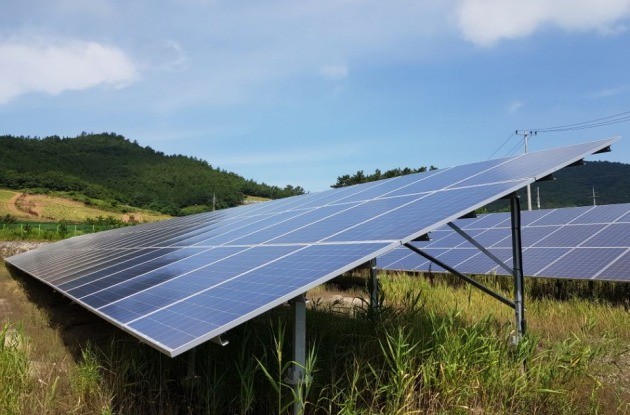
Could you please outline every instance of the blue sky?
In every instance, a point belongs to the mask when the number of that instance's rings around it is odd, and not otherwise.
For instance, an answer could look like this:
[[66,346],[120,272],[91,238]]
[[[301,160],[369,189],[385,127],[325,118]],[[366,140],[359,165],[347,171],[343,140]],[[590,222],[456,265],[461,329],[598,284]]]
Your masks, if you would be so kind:
[[[344,173],[426,165],[444,167],[487,159],[515,129],[543,128],[586,121],[630,111],[630,0],[461,0],[457,1],[367,0],[228,0],[136,0],[0,0],[0,134],[43,136],[74,136],[83,132],[115,132],[157,150],[194,156],[247,177],[277,185],[301,185],[309,191],[324,190]],[[630,163],[630,122],[586,130],[540,134],[530,140],[531,151],[617,135],[626,136],[605,159]],[[496,156],[503,156],[518,144],[518,137],[512,137]]]

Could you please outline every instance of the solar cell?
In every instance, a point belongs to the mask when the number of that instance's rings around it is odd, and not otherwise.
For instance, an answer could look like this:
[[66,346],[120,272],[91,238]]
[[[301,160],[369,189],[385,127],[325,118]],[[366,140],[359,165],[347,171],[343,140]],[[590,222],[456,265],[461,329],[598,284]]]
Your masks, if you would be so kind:
[[586,249],[576,248],[556,257],[550,256],[547,261],[548,265],[539,272],[554,277],[585,279],[593,279],[599,272],[602,268],[602,264],[609,264],[627,250],[623,248],[608,249],[602,248],[596,248]]
[[[573,247],[580,246],[586,240],[592,237],[603,229],[601,225],[593,224],[569,224],[559,227],[558,229],[534,243],[532,246],[537,247]],[[570,222],[571,217],[567,215],[567,218]]]
[[616,281],[630,282],[630,249],[628,249],[617,258],[613,260],[610,264],[595,275],[596,279]]
[[[78,303],[165,353],[175,356],[267,310],[293,298],[313,287],[441,226],[496,199],[511,193],[537,178],[608,146],[617,139],[596,142],[433,171],[279,200],[84,236],[52,244],[42,249],[7,258],[7,262],[50,285]],[[444,249],[433,249],[436,256],[453,255],[451,260],[466,263],[466,256]],[[401,255],[389,262],[407,266],[413,257]]]
[[527,215],[522,216],[522,218],[521,222],[522,226],[528,226],[550,214],[554,210],[550,209],[546,209],[548,210],[535,210],[529,211],[528,210]]
[[[434,248],[450,248],[464,244],[469,245],[460,235],[456,233],[449,229],[439,229],[441,230],[432,231],[430,235],[431,235],[431,239],[428,243],[422,245],[424,246]],[[472,233],[476,231],[472,231]]]
[[611,223],[613,224],[606,225],[602,231],[591,237],[583,243],[583,246],[592,247],[626,247],[630,246],[630,223]]
[[[502,269],[491,259],[477,250],[476,248],[471,248],[466,252],[469,252],[470,257],[456,266],[463,272],[475,274],[475,270],[483,270],[482,274],[502,273]],[[505,263],[509,263],[512,258],[512,248],[490,248],[490,252]]]
[[552,210],[545,215],[542,215],[539,219],[531,221],[528,226],[564,225],[569,223],[583,214],[592,207],[581,207],[579,208],[568,208],[558,209]]
[[510,213],[498,213],[491,215],[482,215],[475,219],[467,220],[462,220],[461,223],[463,229],[485,229],[495,227],[505,226],[510,227]]
[[617,204],[615,205],[605,205],[605,207],[593,209],[589,207],[585,208],[585,212],[578,217],[575,221],[576,223],[587,224],[594,223],[605,224],[614,222],[622,219],[625,214],[629,212],[626,204]]

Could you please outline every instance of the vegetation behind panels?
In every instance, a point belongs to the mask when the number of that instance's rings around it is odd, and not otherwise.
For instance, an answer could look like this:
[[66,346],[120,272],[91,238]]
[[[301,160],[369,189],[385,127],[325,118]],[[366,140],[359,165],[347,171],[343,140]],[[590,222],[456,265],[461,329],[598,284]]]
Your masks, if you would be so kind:
[[75,138],[63,138],[52,136],[41,139],[26,137],[0,136],[0,186],[13,189],[46,190],[78,193],[88,197],[150,209],[175,216],[188,211],[211,209],[214,200],[217,208],[231,207],[242,203],[246,195],[268,198],[279,198],[304,193],[304,188],[288,185],[284,188],[248,180],[234,173],[215,168],[203,160],[181,155],[166,155],[149,147],[143,147],[115,133],[89,134],[83,133]]
[[[532,200],[533,208],[537,208],[537,195],[540,194],[540,208],[552,208],[593,205],[593,192],[595,192],[595,204],[607,204],[626,203],[630,202],[630,164],[602,161],[590,161],[581,166],[564,168],[555,173],[552,180],[539,182],[532,184]],[[437,169],[433,165],[430,168],[422,167],[415,169],[409,168],[388,170],[384,173],[377,169],[373,174],[366,174],[361,170],[352,175],[346,174],[337,178],[337,182],[330,187],[335,188],[397,176]],[[496,211],[505,209],[505,202],[497,201],[488,206],[487,211]],[[521,196],[523,209],[527,206],[525,188],[519,192]]]

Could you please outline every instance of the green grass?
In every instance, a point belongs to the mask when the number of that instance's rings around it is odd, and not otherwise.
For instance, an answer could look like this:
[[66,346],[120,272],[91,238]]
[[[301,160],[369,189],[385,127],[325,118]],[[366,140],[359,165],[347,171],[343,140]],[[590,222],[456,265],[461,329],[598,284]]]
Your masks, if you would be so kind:
[[[630,414],[630,331],[627,311],[622,305],[576,298],[565,301],[528,298],[527,305],[530,332],[517,347],[511,344],[513,314],[510,309],[474,289],[437,280],[434,284],[418,276],[381,275],[384,303],[378,311],[369,309],[364,301],[351,308],[346,301],[329,301],[339,295],[362,294],[361,290],[341,291],[333,284],[311,291],[307,322],[309,353],[306,381],[295,390],[286,382],[291,356],[291,308],[281,306],[227,333],[228,347],[205,343],[196,349],[194,361],[190,352],[172,359],[136,341],[77,306],[73,306],[30,278],[9,275],[0,269],[0,297],[14,302],[11,308],[0,308],[0,319],[11,328],[20,326],[21,347],[3,348],[0,354],[1,369],[17,375],[4,381],[22,398],[10,400],[14,413],[221,414],[288,414],[296,400],[304,407],[306,414],[597,414]],[[24,365],[38,361],[38,381],[25,374]],[[73,331],[69,316],[80,321],[80,330]]]
[[120,226],[112,225],[69,224],[65,223],[49,223],[24,222],[20,223],[14,223],[10,224],[0,223],[0,241],[56,241],[71,237],[113,229]]

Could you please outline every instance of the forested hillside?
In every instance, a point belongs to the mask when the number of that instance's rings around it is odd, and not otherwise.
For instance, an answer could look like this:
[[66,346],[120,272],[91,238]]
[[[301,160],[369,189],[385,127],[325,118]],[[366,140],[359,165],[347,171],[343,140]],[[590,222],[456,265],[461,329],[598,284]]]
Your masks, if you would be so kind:
[[[533,208],[537,208],[537,196],[540,195],[540,208],[550,208],[592,205],[593,201],[593,189],[595,193],[595,203],[600,204],[630,203],[630,164],[601,161],[592,161],[579,166],[565,168],[553,174],[554,180],[540,182],[532,184],[532,200]],[[436,169],[432,165],[429,169],[422,167],[416,169],[410,168],[400,168],[387,171],[383,173],[378,169],[372,174],[366,174],[361,170],[352,175],[346,174],[337,178],[337,182],[330,187],[335,188],[360,183]],[[499,201],[488,206],[487,211],[493,211],[507,209],[507,205],[503,202]],[[522,207],[527,208],[526,190],[524,189],[519,193],[522,197]]]
[[[540,182],[532,184],[532,198],[534,207],[536,207],[537,188],[539,188],[541,208],[548,208],[572,206],[581,206],[593,204],[593,188],[595,192],[596,204],[603,204],[626,203],[630,202],[630,164],[602,161],[588,161],[582,166],[568,167],[554,173],[554,180]],[[525,190],[521,194],[526,195]]]
[[143,147],[115,133],[89,134],[84,133],[74,138],[62,138],[55,136],[38,139],[26,137],[0,136],[0,187],[15,189],[44,189],[76,193],[90,197],[147,208],[169,214],[181,214],[183,207],[198,206],[200,210],[211,207],[214,197],[217,208],[235,206],[242,202],[246,195],[274,198],[278,198],[304,193],[301,187],[288,185],[284,189],[246,179],[234,173],[214,168],[204,160],[181,155],[166,155],[149,147]]

